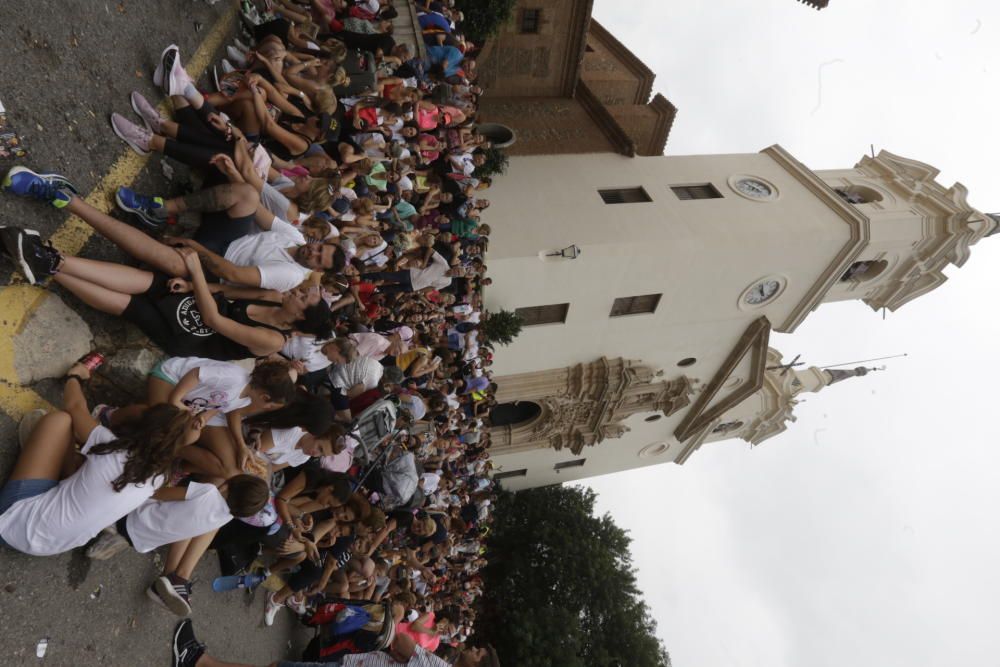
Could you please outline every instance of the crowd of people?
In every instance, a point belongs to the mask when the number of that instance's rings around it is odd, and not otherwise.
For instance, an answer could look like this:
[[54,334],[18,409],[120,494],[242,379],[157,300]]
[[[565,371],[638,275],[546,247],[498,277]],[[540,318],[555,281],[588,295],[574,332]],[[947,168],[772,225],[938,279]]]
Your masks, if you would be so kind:
[[[88,405],[87,384],[104,359],[93,352],[68,369],[61,410],[28,413],[19,427],[21,454],[0,494],[0,546],[43,557],[85,546],[88,557],[105,560],[129,548],[141,553],[165,548],[164,569],[146,591],[153,602],[185,618],[196,608],[191,581],[194,569],[210,548],[218,555],[223,573],[268,587],[263,622],[270,627],[278,614],[294,614],[324,630],[309,648],[309,659],[345,665],[497,665],[495,651],[471,647],[490,515],[489,435],[483,427],[493,400],[490,343],[481,336],[489,226],[480,222],[490,181],[479,170],[491,143],[477,132],[475,47],[462,36],[462,14],[443,1],[431,0],[417,7],[426,56],[393,39],[394,8],[385,0],[243,0],[238,36],[206,86],[198,87],[173,44],[164,50],[152,81],[170,102],[169,118],[137,91],[130,98],[133,115],[112,114],[111,130],[137,153],[157,152],[191,167],[202,187],[174,199],[120,187],[115,198],[125,222],[87,204],[67,176],[15,166],[3,179],[4,192],[42,201],[79,217],[135,260],[126,265],[62,253],[30,228],[0,227],[3,249],[31,285],[59,285],[85,305],[136,325],[165,356],[149,373],[145,393],[126,405]],[[187,618],[173,635],[175,667],[222,665],[206,653]],[[201,224],[189,239],[173,233],[172,221],[198,212]],[[402,491],[394,475],[410,473],[415,487]],[[371,427],[387,417],[388,431]]]

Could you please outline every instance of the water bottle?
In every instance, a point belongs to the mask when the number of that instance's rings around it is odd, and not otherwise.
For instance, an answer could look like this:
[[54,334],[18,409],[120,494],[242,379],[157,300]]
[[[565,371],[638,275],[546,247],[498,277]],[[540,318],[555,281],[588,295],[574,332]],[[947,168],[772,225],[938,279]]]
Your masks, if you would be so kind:
[[267,577],[262,574],[247,574],[242,576],[238,584],[237,588],[244,589],[242,588],[252,589],[263,583]]

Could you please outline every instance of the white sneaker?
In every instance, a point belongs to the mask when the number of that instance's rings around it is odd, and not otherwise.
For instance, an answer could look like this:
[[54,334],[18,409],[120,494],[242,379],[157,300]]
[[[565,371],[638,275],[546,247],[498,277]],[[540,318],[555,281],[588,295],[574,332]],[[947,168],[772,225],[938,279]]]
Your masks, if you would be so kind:
[[223,73],[227,74],[236,71],[237,68],[233,66],[233,65],[230,61],[226,59],[222,59],[220,64],[222,69]]
[[235,37],[233,39],[233,44],[240,50],[244,53],[248,53],[250,51],[250,47],[239,39]]
[[239,68],[244,69],[247,67],[247,61],[246,56],[233,46],[227,46],[226,53],[228,60]]
[[267,604],[264,617],[264,624],[269,627],[273,625],[277,613],[285,606],[274,601],[275,593],[273,592],[267,596]]
[[186,616],[191,613],[190,598],[190,584],[174,585],[167,576],[160,576],[153,584],[154,593],[159,597],[162,604],[175,614],[179,616]]
[[153,78],[153,82],[156,87],[161,87],[163,82],[163,60],[168,51],[179,48],[174,44],[169,44],[161,54],[161,56],[154,71]]

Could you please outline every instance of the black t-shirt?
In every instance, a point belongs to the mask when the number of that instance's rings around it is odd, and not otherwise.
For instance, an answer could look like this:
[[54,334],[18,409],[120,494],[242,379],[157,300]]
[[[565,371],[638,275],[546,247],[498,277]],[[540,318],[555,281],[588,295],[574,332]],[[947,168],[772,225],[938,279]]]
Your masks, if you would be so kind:
[[435,532],[431,535],[427,537],[419,538],[418,543],[422,546],[427,543],[442,544],[447,540],[448,534],[448,530],[443,517],[440,515],[432,514],[431,517],[435,522],[437,527]]

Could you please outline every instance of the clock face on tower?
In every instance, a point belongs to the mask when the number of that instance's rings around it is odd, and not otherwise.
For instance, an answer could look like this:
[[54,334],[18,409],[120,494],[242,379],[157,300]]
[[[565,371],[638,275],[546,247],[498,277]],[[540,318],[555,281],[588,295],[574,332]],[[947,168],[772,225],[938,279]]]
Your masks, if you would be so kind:
[[741,178],[734,184],[737,190],[747,196],[759,199],[769,199],[773,194],[772,188],[767,184],[757,179],[751,178]]
[[760,282],[749,289],[744,296],[744,302],[749,305],[759,305],[768,301],[776,295],[781,288],[781,284],[778,280],[768,279]]

